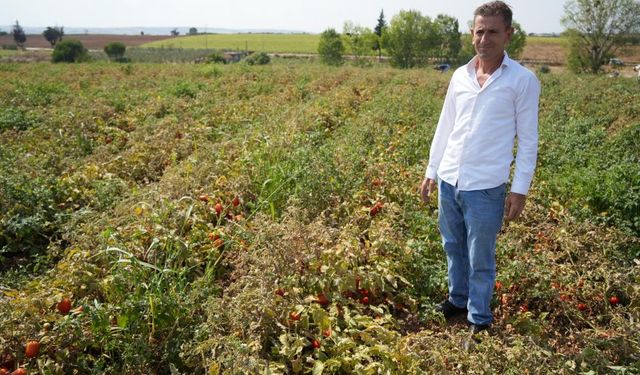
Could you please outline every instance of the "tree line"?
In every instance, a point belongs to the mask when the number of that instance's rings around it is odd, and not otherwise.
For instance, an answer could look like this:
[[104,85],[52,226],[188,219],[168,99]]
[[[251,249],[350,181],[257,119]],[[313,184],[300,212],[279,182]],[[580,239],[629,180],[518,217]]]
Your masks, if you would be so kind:
[[[384,49],[393,65],[402,68],[409,68],[435,61],[452,64],[464,64],[475,55],[470,34],[462,34],[459,30],[459,21],[450,15],[441,14],[432,19],[415,10],[402,10],[387,24],[382,10],[374,30],[346,21],[341,34],[332,28],[328,28],[321,34],[318,50],[322,62],[331,65],[340,65],[344,63],[346,54],[351,55],[356,65],[369,64],[371,52],[376,52],[380,59]],[[560,22],[568,29],[565,33],[569,40],[569,48],[567,56],[567,65],[570,70],[577,73],[586,72],[598,73],[623,45],[638,44],[640,32],[640,0],[567,0],[564,5],[564,14]],[[514,35],[507,47],[507,52],[513,59],[518,59],[525,48],[527,34],[519,23],[513,21]]]

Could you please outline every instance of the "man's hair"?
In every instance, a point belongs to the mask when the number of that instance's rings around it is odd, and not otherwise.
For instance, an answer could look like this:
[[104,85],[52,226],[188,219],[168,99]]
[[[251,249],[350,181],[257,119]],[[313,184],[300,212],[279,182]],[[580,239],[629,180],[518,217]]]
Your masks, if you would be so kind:
[[474,23],[476,16],[502,16],[506,27],[509,28],[512,26],[512,12],[511,8],[507,4],[502,1],[493,1],[480,5],[474,12]]

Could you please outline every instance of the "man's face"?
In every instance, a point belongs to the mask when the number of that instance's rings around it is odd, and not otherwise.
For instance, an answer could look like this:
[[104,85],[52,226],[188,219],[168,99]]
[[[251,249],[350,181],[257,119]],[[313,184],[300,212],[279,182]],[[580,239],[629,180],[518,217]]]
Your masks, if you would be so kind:
[[511,27],[507,28],[501,16],[483,16],[477,15],[474,20],[474,26],[471,32],[473,37],[472,40],[476,53],[481,60],[492,61],[501,59],[506,45],[510,41],[513,31]]

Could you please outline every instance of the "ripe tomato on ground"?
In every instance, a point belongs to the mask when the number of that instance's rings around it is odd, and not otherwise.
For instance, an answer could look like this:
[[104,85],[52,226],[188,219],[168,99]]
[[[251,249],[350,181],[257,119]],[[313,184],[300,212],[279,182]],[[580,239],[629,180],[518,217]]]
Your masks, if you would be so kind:
[[57,307],[56,305],[58,311],[62,314],[68,314],[71,309],[71,302],[69,298],[63,298],[59,303],[58,301]]
[[40,347],[40,343],[37,341],[33,340],[28,342],[25,348],[25,356],[28,358],[32,358],[36,357],[39,353]]
[[27,375],[27,370],[23,368],[19,368],[17,369],[10,374],[12,375]]
[[301,317],[302,316],[298,313],[294,311],[293,311],[289,313],[289,318],[294,321],[299,321]]
[[313,348],[317,349],[321,347],[321,342],[319,340],[315,339],[312,342],[312,344]]
[[615,296],[611,296],[609,299],[610,304],[615,306],[616,305],[620,303],[620,301],[619,297],[614,295]]

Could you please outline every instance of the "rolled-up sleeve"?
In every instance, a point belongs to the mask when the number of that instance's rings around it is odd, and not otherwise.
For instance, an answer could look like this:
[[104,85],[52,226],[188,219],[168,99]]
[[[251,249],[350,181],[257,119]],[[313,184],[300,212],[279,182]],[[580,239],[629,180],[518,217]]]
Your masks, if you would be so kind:
[[537,157],[538,139],[538,109],[540,90],[540,84],[535,76],[532,73],[524,83],[522,89],[516,99],[516,126],[517,148],[515,164],[515,169],[511,189],[512,192],[525,195],[528,193],[535,169]]
[[425,178],[436,179],[438,168],[443,157],[447,144],[449,136],[453,128],[456,113],[455,104],[454,80],[453,77],[449,84],[449,85],[434,137],[432,141],[429,156],[429,161],[425,173]]

